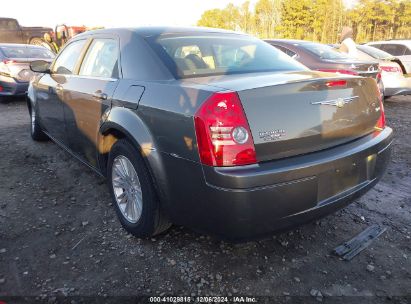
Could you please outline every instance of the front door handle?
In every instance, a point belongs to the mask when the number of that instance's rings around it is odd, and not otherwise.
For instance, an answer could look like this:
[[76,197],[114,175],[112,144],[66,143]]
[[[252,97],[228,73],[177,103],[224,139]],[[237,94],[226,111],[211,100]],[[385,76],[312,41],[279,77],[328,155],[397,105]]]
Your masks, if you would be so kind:
[[93,96],[93,98],[100,100],[107,100],[107,96],[108,98],[107,94],[104,93],[99,90],[95,92],[94,92],[92,96]]

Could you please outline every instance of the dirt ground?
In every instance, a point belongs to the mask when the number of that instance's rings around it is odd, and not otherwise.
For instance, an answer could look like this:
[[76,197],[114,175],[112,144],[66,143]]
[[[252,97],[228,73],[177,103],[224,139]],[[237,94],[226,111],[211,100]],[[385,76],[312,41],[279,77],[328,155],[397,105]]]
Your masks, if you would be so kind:
[[[16,100],[0,106],[0,299],[9,296],[35,296],[39,299],[52,299],[56,296],[101,296],[103,300],[115,296],[158,295],[222,295],[226,296],[241,295],[275,296],[278,301],[300,300],[304,303],[308,301],[322,301],[326,303],[347,296],[342,303],[368,301],[372,303],[411,303],[411,97],[397,97],[385,103],[388,123],[396,132],[392,161],[385,176],[377,186],[347,208],[318,221],[267,239],[241,244],[231,244],[215,240],[182,227],[173,227],[166,233],[150,240],[137,239],[127,234],[120,226],[111,203],[105,181],[51,142],[34,143],[29,136],[29,117],[24,101]],[[333,249],[374,223],[386,225],[387,231],[362,253],[348,263],[332,254]]]

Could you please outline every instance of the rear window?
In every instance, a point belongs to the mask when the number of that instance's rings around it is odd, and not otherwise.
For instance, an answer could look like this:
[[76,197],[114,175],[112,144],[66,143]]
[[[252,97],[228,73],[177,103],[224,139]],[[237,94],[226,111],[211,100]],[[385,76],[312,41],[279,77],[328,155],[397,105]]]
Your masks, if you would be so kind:
[[45,48],[40,47],[20,46],[1,46],[0,48],[4,54],[7,58],[26,58],[47,59],[53,59],[55,55],[50,51]]
[[335,60],[336,59],[344,59],[351,58],[346,54],[344,54],[336,50],[332,47],[330,46],[317,43],[304,43],[299,46],[305,49],[323,59]]
[[406,50],[406,46],[405,45],[397,44],[384,44],[382,48],[384,51],[389,53],[394,56],[400,56],[404,55]]
[[393,58],[391,57],[393,56],[386,52],[372,46],[362,45],[357,46],[357,48],[361,51],[369,55],[374,58],[378,59],[382,59]]
[[252,37],[237,35],[216,35],[209,34],[205,35],[195,35],[191,36],[185,35],[168,35],[146,38],[150,45],[176,78],[183,78],[216,75],[236,74],[257,72],[306,70],[307,68],[267,43]]

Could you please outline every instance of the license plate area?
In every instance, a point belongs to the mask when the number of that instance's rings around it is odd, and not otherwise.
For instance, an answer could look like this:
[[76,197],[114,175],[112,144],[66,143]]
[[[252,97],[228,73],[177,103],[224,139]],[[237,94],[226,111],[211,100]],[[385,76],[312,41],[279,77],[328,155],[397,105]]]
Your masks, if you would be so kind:
[[361,158],[363,159],[348,160],[341,162],[336,163],[333,167],[326,171],[318,175],[318,203],[324,200],[356,186],[367,180],[369,175],[368,160]]

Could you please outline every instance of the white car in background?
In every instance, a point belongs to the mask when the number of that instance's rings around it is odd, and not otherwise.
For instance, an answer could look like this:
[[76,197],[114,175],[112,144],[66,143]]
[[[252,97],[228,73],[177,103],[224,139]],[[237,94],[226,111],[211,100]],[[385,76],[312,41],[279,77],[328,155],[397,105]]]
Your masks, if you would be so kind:
[[384,97],[388,97],[396,95],[411,95],[411,77],[404,77],[405,69],[404,64],[397,58],[393,56],[388,53],[369,45],[357,45],[358,55],[357,53],[358,59],[367,60],[378,60],[381,73],[381,79],[384,89]]
[[366,44],[382,50],[396,57],[401,60],[405,67],[407,74],[411,74],[411,40],[391,40],[387,41],[382,41],[370,42]]

